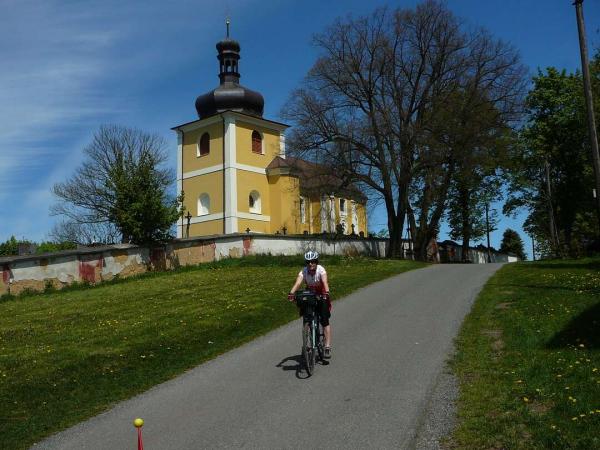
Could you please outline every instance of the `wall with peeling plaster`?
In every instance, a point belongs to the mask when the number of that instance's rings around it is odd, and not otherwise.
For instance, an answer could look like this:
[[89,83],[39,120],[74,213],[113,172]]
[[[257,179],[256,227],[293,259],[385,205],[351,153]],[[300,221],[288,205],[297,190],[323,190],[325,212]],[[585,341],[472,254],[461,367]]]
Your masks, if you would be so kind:
[[[117,276],[122,278],[136,275],[149,271],[173,270],[179,267],[215,261],[230,257],[235,258],[251,255],[265,254],[280,255],[301,255],[309,249],[315,250],[322,254],[351,256],[364,255],[384,257],[388,240],[355,238],[341,239],[328,239],[324,237],[245,234],[230,235],[199,238],[180,239],[160,247],[146,248],[127,244],[72,250],[50,254],[0,258],[0,295],[11,293],[16,295],[26,290],[41,291],[50,286],[59,289],[76,282],[93,284],[112,279]],[[508,262],[508,256],[495,253],[494,258],[495,262]],[[473,255],[473,261],[486,262],[482,251]]]

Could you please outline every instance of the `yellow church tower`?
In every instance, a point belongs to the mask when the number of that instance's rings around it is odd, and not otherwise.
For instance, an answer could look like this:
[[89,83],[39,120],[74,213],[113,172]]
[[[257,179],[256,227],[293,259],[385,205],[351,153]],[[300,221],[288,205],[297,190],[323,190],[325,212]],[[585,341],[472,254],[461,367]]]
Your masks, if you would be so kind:
[[227,37],[217,44],[220,83],[217,88],[197,98],[195,104],[198,120],[174,127],[178,137],[177,192],[184,192],[184,205],[188,215],[178,221],[177,238],[238,233],[242,232],[296,234],[335,231],[341,224],[346,233],[366,231],[366,197],[355,189],[346,188],[344,198],[340,197],[334,186],[329,186],[326,194],[303,182],[304,175],[318,173],[318,167],[307,162],[286,157],[284,133],[288,125],[263,118],[264,100],[262,95],[241,85],[239,69],[240,44],[229,37],[229,22],[227,22]]

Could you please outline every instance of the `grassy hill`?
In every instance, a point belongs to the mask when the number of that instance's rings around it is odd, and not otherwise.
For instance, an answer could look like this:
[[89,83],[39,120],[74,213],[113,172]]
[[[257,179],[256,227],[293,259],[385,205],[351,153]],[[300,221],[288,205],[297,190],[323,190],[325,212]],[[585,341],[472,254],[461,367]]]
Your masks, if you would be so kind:
[[449,442],[450,448],[523,449],[600,449],[600,318],[600,258],[574,261],[546,261],[506,265],[488,282],[463,326],[458,342],[458,351],[452,366],[460,378],[459,425]]
[[[301,257],[254,257],[228,260],[167,273],[154,273],[92,287],[80,287],[58,292],[25,296],[0,302],[0,449],[26,448],[42,438],[107,409],[113,404],[178,375],[190,368],[286,323],[298,317],[295,306],[287,302],[287,294],[300,268]],[[362,286],[423,265],[406,261],[330,257],[322,261],[328,271],[333,299],[341,297]]]

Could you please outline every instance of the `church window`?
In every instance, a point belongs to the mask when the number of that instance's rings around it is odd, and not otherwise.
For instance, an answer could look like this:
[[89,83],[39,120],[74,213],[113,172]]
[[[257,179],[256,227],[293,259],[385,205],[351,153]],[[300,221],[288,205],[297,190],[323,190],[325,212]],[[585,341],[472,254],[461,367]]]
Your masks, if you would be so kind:
[[258,131],[254,130],[252,133],[252,152],[254,153],[261,154],[263,153],[262,148],[262,137],[260,133]]
[[197,155],[200,156],[204,156],[209,154],[210,148],[210,137],[208,133],[203,133],[199,141],[198,146],[198,150]]
[[208,194],[204,193],[199,196],[198,201],[198,216],[206,215],[210,213],[210,198]]
[[261,214],[261,199],[260,194],[256,191],[252,191],[249,195],[249,212],[252,213]]
[[340,199],[339,202],[340,215],[346,215],[347,211],[346,210],[346,200],[344,199]]
[[306,223],[306,206],[305,199],[302,197],[300,197],[300,220],[302,224]]

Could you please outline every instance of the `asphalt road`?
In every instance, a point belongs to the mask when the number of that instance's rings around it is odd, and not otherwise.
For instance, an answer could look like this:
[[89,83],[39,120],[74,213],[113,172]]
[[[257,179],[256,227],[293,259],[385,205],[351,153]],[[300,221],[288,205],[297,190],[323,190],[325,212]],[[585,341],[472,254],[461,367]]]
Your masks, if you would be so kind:
[[334,304],[332,321],[333,333],[333,356],[329,365],[318,365],[313,376],[309,378],[300,369],[300,320],[296,321],[119,405],[106,412],[35,445],[35,449],[136,449],[137,436],[131,421],[138,416],[144,418],[143,436],[145,449],[284,448],[415,448],[417,440],[417,431],[425,416],[436,383],[453,348],[453,340],[476,295],[489,277],[499,268],[499,264],[457,265],[437,265],[399,275],[361,290]]

